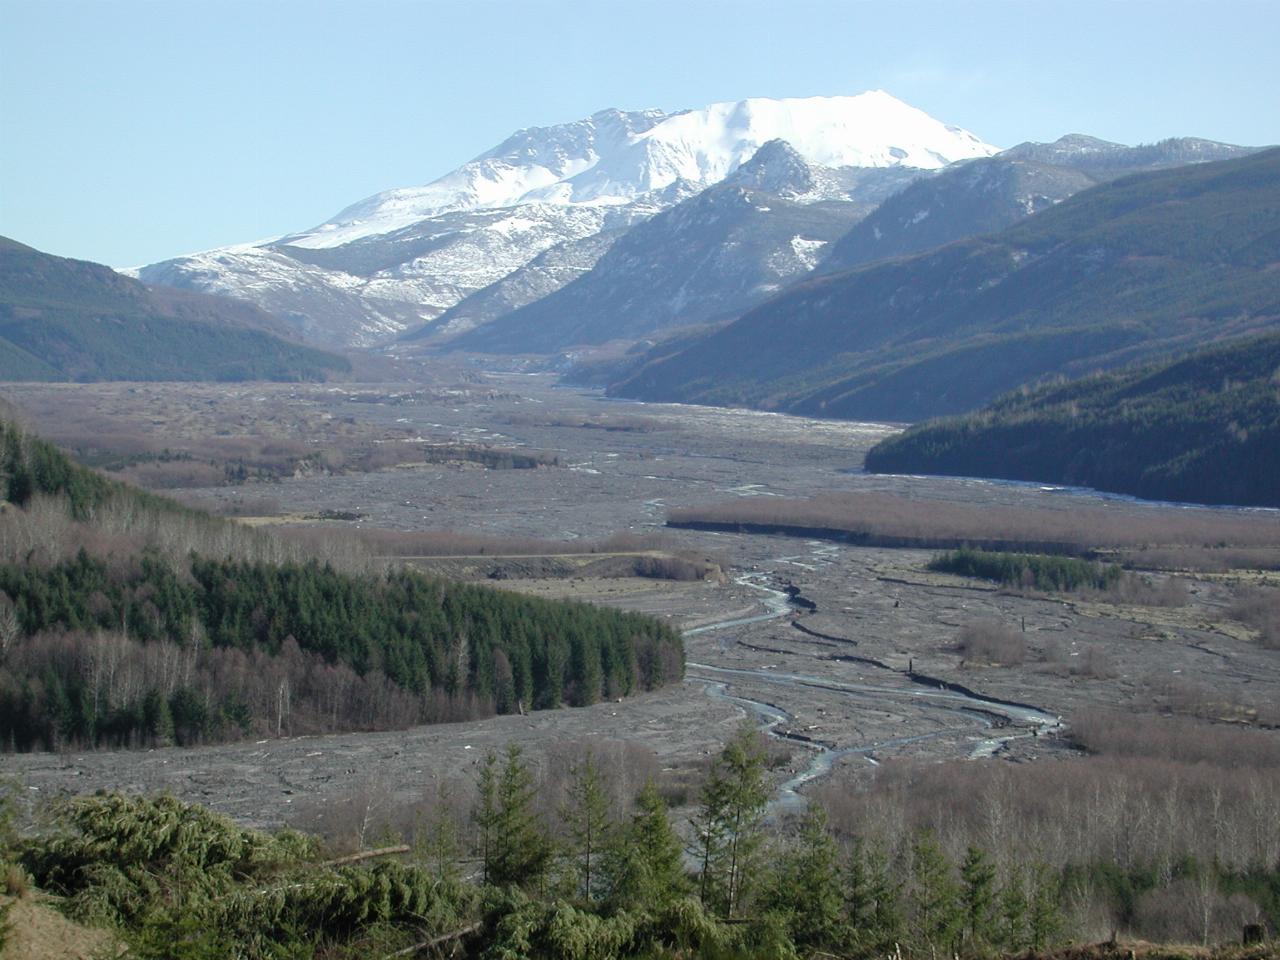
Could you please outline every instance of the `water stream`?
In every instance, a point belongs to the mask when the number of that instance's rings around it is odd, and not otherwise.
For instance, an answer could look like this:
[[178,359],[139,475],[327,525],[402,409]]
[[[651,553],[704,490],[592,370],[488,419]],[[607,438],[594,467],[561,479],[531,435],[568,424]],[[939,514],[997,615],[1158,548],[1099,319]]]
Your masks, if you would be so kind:
[[[840,749],[786,729],[794,717],[777,704],[728,692],[735,678],[795,689],[808,687],[858,698],[902,701],[910,697],[930,709],[963,714],[970,729],[987,730],[1009,727],[1016,729],[983,738],[969,753],[973,759],[995,756],[1008,742],[1062,728],[1061,718],[1036,707],[992,698],[929,678],[877,664],[871,664],[917,684],[916,688],[860,682],[851,683],[825,678],[767,670],[720,667],[689,661],[686,681],[700,684],[708,695],[744,707],[757,719],[760,729],[770,736],[811,751],[809,763],[779,786],[768,808],[770,817],[802,810],[807,801],[799,789],[829,773],[837,759],[859,755],[874,765],[876,753],[963,732],[964,728],[953,726],[912,736],[897,737]],[[683,632],[686,638],[788,616],[795,608],[788,594],[765,583],[763,574],[753,573],[737,577],[734,582],[758,592],[765,612],[703,625]]]

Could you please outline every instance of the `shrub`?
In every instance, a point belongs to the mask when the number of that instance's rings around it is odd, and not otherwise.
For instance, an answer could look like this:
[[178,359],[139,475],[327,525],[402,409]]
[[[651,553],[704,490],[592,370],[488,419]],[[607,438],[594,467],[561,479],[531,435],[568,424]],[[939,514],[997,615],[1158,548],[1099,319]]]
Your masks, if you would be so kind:
[[956,646],[967,662],[1005,666],[1021,665],[1026,657],[1026,643],[1022,633],[993,620],[985,620],[965,625],[960,632]]
[[10,864],[5,867],[5,894],[11,897],[20,898],[24,897],[28,894],[30,885],[29,878],[27,874],[20,865]]
[[1258,631],[1261,644],[1270,649],[1280,649],[1280,589],[1270,588],[1257,588],[1242,592],[1230,610],[1230,615]]
[[929,565],[930,570],[989,580],[1010,586],[1043,590],[1066,591],[1088,588],[1110,590],[1120,582],[1122,573],[1117,564],[1106,565],[1069,557],[962,549],[936,556]]

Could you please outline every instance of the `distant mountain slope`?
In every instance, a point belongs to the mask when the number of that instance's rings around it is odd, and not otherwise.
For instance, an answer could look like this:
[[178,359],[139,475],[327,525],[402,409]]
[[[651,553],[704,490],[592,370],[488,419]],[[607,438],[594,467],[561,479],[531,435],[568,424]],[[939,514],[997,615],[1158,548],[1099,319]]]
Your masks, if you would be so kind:
[[[319,226],[264,243],[222,248],[145,266],[137,272],[144,281],[240,297],[297,322],[297,331],[318,344],[369,346],[431,321],[472,294],[496,284],[551,249],[633,225],[723,180],[771,140],[783,137],[811,163],[826,167],[934,169],[956,160],[990,155],[997,150],[961,128],[946,125],[880,91],[857,96],[743,100],[677,113],[605,110],[577,122],[520,131],[498,146],[428,185],[387,191],[358,202]],[[503,296],[526,302],[520,281],[481,308],[450,317],[445,325],[454,330],[488,314]],[[532,285],[544,290],[548,281],[573,279],[571,246],[554,273],[537,274]]]
[[590,270],[618,239],[626,233],[627,227],[619,227],[582,238],[564,241],[546,250],[524,265],[466,297],[429,323],[410,329],[398,338],[403,341],[415,341],[435,337],[453,337],[493,321],[520,308],[553,294]]
[[855,189],[865,198],[889,193],[913,174],[898,170],[831,170],[810,164],[785,141],[772,141],[727,179],[628,231],[603,254],[591,270],[555,292],[454,340],[449,347],[489,352],[549,353],[577,346],[645,336],[674,327],[728,319],[771,296],[788,283],[812,270],[825,247],[874,206],[872,201],[853,202],[845,191]]
[[1131,173],[1248,155],[1257,149],[1188,138],[1167,140],[1157,144],[1130,147],[1079,135],[1067,135],[1050,144],[1024,143],[991,157],[959,163],[919,179],[891,197],[832,246],[817,270],[828,274],[878,260],[924,252],[963,238],[999,231],[1036,212],[1042,211],[1090,186]]
[[1280,335],[1274,334],[1207,348],[1178,359],[1008,395],[989,407],[968,416],[927,422],[880,443],[867,454],[869,471],[977,476],[1086,486],[1149,498],[1208,503],[1280,506]]
[[1280,149],[1243,158],[1131,176],[1087,190],[996,235],[961,241],[913,258],[885,261],[804,282],[715,332],[675,352],[657,348],[640,370],[610,389],[613,394],[645,399],[750,405],[820,416],[903,421],[967,411],[1019,385],[1050,374],[1076,375],[1177,348],[1269,328],[1280,314]]
[[280,339],[270,331],[284,325],[251,305],[167,289],[158,293],[102,265],[48,255],[11,240],[0,238],[0,378],[16,380],[101,380],[105,379],[174,380],[315,379],[350,368],[345,359]]

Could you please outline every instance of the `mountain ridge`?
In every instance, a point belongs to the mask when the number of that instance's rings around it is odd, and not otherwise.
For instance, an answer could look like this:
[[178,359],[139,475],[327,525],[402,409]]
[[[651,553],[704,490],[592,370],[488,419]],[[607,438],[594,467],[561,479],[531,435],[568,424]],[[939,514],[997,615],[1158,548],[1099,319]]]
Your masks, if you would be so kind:
[[[664,335],[671,330],[730,319],[812,270],[824,249],[912,174],[895,168],[833,169],[809,163],[787,142],[775,139],[761,146],[754,156],[721,182],[633,227],[612,243],[587,272],[540,299],[521,306],[449,342],[444,348],[503,353],[551,353],[623,339]],[[441,318],[442,323],[468,306],[468,299]]]
[[1216,338],[1256,332],[1280,320],[1280,275],[1267,266],[1280,257],[1280,148],[1241,158],[1135,175],[1093,187],[995,234],[955,242],[927,253],[873,263],[805,280],[740,318],[676,351],[655,348],[641,368],[610,387],[610,394],[641,399],[753,406],[815,416],[904,421],[969,410],[1024,382],[1052,374],[1077,375]]
[[351,369],[346,359],[281,338],[277,333],[288,326],[247,303],[178,290],[154,290],[103,265],[47,254],[0,236],[0,379],[25,380],[172,380],[316,379]]
[[960,158],[988,155],[997,150],[961,128],[949,126],[881,92],[850,97],[743,100],[670,114],[659,111],[601,111],[581,121],[517,132],[493,149],[423,187],[398,188],[365,198],[314,228],[254,245],[221,248],[144,266],[137,273],[145,281],[242,297],[293,320],[298,331],[319,344],[367,346],[387,341],[405,329],[434,320],[469,295],[498,282],[553,247],[642,221],[718,182],[752,156],[760,146],[782,135],[803,154],[807,146],[817,153],[812,162],[856,162],[880,167],[938,166]]
[[922,252],[965,237],[998,231],[1034,213],[1044,210],[1091,186],[1131,173],[1250,155],[1258,149],[1191,138],[1178,138],[1132,147],[1073,133],[1050,143],[1022,143],[993,156],[962,162],[918,179],[887,200],[835,243],[816,271],[826,274],[876,260]]

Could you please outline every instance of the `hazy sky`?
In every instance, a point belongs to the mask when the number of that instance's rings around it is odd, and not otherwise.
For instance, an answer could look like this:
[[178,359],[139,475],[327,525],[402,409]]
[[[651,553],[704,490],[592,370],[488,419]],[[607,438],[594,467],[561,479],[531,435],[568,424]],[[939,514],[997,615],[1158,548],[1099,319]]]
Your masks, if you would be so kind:
[[1280,0],[731,0],[558,0],[0,0],[0,233],[50,252],[125,266],[307,228],[379,189],[427,183],[523,127],[575,120],[607,106],[675,109],[746,97],[850,94],[878,88],[1002,147],[1079,131],[1132,144],[1185,134],[1249,144],[1280,144]]

